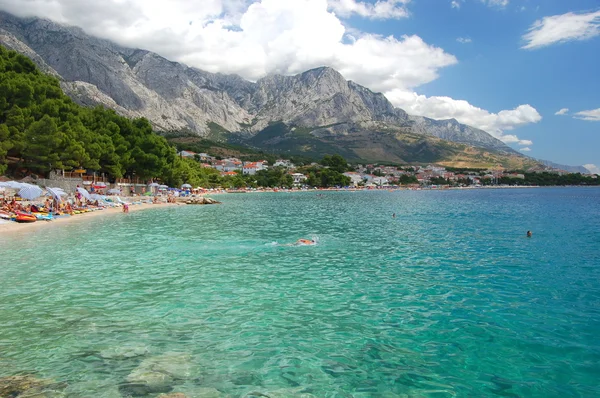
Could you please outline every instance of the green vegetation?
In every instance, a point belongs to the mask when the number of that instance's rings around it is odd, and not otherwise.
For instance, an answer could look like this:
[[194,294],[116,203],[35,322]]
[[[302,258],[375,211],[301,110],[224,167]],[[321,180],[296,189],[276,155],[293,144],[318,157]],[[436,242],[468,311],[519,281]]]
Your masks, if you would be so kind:
[[336,154],[331,156],[329,155],[324,156],[321,162],[322,165],[327,167],[331,170],[341,173],[351,170],[348,165],[347,161],[341,156]]
[[[29,58],[0,46],[0,173],[46,175],[53,169],[73,170],[81,168],[105,174],[112,178],[137,176],[143,180],[158,179],[172,186],[189,183],[195,186],[253,187],[257,186],[280,187],[291,187],[293,183],[292,177],[281,167],[260,171],[255,175],[241,175],[221,177],[216,169],[202,167],[196,160],[178,157],[173,143],[181,149],[203,152],[218,148],[225,154],[229,151],[242,153],[245,160],[266,160],[273,163],[277,157],[240,146],[200,139],[190,139],[190,132],[166,133],[166,138],[154,133],[149,122],[143,118],[130,120],[102,107],[90,109],[78,105],[62,92],[58,80],[39,71]],[[346,177],[337,172],[347,167],[346,162],[340,155],[326,158],[333,168],[313,172],[315,186],[345,185]],[[221,139],[229,133],[221,126],[211,122],[209,126],[212,138]],[[298,157],[291,160],[300,164],[309,163],[309,158]],[[274,124],[274,130],[282,126]]]
[[0,46],[0,136],[2,143],[0,151],[0,171],[4,172],[8,168],[46,175],[50,170],[84,168],[117,177],[135,174],[142,178],[162,177],[172,167],[177,157],[174,149],[168,145],[165,139],[153,133],[150,123],[144,119],[129,120],[103,108],[88,109],[77,105],[61,91],[58,80],[39,72],[30,59]]
[[561,175],[555,173],[543,172],[539,173],[524,173],[524,179],[505,177],[500,178],[498,184],[517,185],[557,186],[592,185],[596,186],[600,184],[600,178],[595,178],[578,173]]

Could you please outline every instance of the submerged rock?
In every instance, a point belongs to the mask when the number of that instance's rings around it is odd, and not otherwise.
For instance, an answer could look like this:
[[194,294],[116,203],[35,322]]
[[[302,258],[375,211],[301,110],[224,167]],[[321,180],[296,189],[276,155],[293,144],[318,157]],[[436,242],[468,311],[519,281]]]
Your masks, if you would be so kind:
[[100,380],[89,380],[87,381],[77,382],[69,385],[65,390],[66,396],[69,397],[81,397],[92,396],[100,398],[123,398],[116,385],[108,381]]
[[126,345],[118,347],[113,347],[105,349],[99,352],[99,356],[104,359],[118,359],[120,360],[133,358],[146,355],[150,353],[150,351],[148,347],[142,344],[137,345],[133,344],[131,345]]
[[5,397],[9,398],[16,397],[22,397],[57,398],[66,396],[60,390],[64,389],[65,385],[61,383],[56,383],[50,380],[44,379],[38,379],[30,375],[20,375],[18,376],[10,376],[0,378],[0,397]]
[[121,385],[119,390],[128,392],[134,395],[142,395],[143,391],[150,392],[170,392],[176,380],[182,380],[190,377],[192,368],[190,355],[178,353],[167,353],[160,356],[148,358],[142,361],[139,366],[132,371],[127,377],[128,384]]
[[257,391],[252,391],[242,396],[245,398],[317,398],[313,394],[300,392],[305,388],[286,388],[270,391],[263,391],[265,392]]

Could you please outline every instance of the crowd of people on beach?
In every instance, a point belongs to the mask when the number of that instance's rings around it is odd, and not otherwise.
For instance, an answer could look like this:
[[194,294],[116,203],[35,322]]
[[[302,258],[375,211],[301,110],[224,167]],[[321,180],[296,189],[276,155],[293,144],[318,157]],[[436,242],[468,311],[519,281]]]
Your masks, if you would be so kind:
[[[73,193],[67,194],[63,190],[61,195],[52,194],[52,189],[47,189],[46,196],[42,196],[37,200],[25,200],[17,195],[0,195],[0,219],[21,222],[32,222],[38,220],[51,220],[57,217],[69,216],[114,207],[121,207],[124,213],[128,213],[131,204],[150,203],[156,204],[165,202],[165,199],[155,196],[151,198],[140,197],[138,201],[133,201],[131,197],[124,200],[117,196],[102,196],[98,191],[92,192],[77,185]],[[175,203],[175,198],[170,196],[166,199],[166,203]]]

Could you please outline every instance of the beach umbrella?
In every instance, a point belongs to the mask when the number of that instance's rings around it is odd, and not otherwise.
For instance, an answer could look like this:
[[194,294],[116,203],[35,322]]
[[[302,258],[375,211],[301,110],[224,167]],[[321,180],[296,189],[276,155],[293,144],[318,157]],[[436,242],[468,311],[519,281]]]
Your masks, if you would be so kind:
[[94,188],[105,188],[107,187],[105,183],[103,182],[98,182],[94,184]]
[[86,185],[90,185],[93,183],[90,181],[84,181],[83,184]]
[[23,187],[20,189],[18,193],[21,198],[28,200],[32,200],[37,198],[41,196],[43,192],[41,188],[35,185],[28,184],[24,183],[22,183]]
[[91,201],[95,201],[98,200],[98,201],[106,199],[104,195],[96,194],[90,194],[90,199]]
[[110,189],[106,192],[109,194],[120,194],[121,192],[121,190],[119,189]]
[[24,185],[25,184],[14,181],[9,181],[5,182],[0,182],[0,187],[2,187],[14,189],[21,189]]
[[187,184],[184,184],[180,187],[183,189],[191,189],[192,187],[192,185],[185,183]]
[[163,189],[167,189],[169,187],[166,185],[159,185],[159,188]]
[[61,196],[67,196],[67,193],[65,192],[60,188],[53,188],[47,187],[46,189],[49,194],[55,199],[59,201],[61,200]]
[[86,189],[79,187],[77,187],[77,192],[79,192],[86,200],[90,200],[91,199],[90,194]]
[[154,182],[148,185],[150,187],[158,187],[161,185],[159,184]]

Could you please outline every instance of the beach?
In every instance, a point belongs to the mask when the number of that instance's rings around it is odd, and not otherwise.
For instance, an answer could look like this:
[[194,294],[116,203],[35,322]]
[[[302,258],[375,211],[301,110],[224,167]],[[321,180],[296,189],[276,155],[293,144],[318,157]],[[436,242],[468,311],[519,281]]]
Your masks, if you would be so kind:
[[[11,234],[19,234],[39,230],[51,231],[55,228],[68,223],[86,222],[93,218],[97,217],[121,214],[123,216],[128,216],[123,211],[123,207],[108,207],[101,210],[97,210],[65,217],[59,217],[49,221],[39,220],[32,223],[26,223],[8,222],[0,224],[0,236]],[[167,207],[183,205],[183,203],[145,203],[129,206],[129,213],[152,208]],[[133,198],[126,198],[125,199],[130,200]]]

